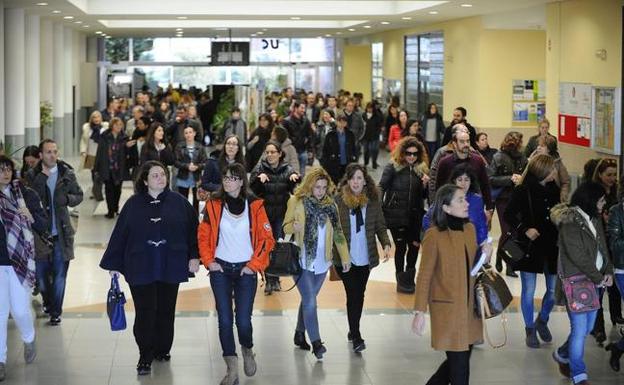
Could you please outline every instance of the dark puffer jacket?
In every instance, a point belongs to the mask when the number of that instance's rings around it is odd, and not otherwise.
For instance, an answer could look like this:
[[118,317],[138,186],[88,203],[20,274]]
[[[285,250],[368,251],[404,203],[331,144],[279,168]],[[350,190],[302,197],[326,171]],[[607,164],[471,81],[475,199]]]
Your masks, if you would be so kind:
[[397,165],[393,162],[386,165],[383,171],[380,182],[380,187],[382,194],[382,206],[387,227],[391,229],[408,226],[413,228],[417,233],[419,237],[422,220],[424,213],[424,204],[425,192],[417,166],[408,167],[410,166]]
[[[269,221],[274,229],[280,226],[273,226],[283,219],[286,212],[288,199],[297,183],[290,180],[291,175],[296,174],[294,170],[289,164],[281,162],[278,166],[274,168],[270,166],[266,160],[261,160],[252,171],[250,175],[250,188],[256,195],[264,200],[264,205]],[[257,176],[265,172],[269,179],[266,183],[261,183]]]
[[498,195],[498,199],[504,198],[508,199],[511,195],[514,185],[511,178],[513,174],[522,174],[527,164],[527,158],[520,152],[497,151],[493,156],[492,161],[488,167],[489,181],[492,190],[502,189]]
[[185,142],[180,142],[175,149],[175,167],[178,168],[177,178],[184,180],[188,178],[189,172],[188,168],[191,162],[199,168],[193,172],[195,181],[200,181],[202,173],[207,161],[207,157],[205,149],[200,142],[195,142],[192,159]]

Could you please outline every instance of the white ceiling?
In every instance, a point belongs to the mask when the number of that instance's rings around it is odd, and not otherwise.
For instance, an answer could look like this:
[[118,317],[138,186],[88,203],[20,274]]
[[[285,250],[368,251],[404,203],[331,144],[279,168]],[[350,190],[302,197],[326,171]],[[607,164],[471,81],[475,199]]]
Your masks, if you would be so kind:
[[[186,37],[212,37],[226,34],[230,28],[233,37],[246,37],[256,34],[271,37],[313,37],[330,35],[336,37],[356,37],[386,30],[410,27],[472,16],[483,15],[485,28],[543,28],[544,4],[559,0],[454,0],[444,1],[398,0],[379,1],[375,0],[227,0],[178,0],[174,2],[167,0],[47,0],[45,6],[36,5],[40,0],[4,0],[5,7],[25,7],[28,13],[35,13],[88,33],[101,31],[114,37],[121,36],[174,37],[178,28],[182,28]],[[72,20],[63,19],[72,15]],[[462,4],[472,4],[464,8]]]

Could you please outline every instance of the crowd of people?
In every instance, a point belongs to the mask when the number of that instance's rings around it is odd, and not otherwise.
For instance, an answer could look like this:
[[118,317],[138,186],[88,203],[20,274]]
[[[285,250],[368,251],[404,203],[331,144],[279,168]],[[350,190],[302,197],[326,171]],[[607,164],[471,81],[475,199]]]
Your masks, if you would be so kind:
[[[150,374],[152,361],[170,361],[179,284],[187,281],[202,265],[208,270],[218,316],[219,336],[227,371],[221,385],[237,384],[239,366],[233,324],[237,330],[246,376],[256,374],[252,316],[259,275],[267,268],[275,241],[290,237],[300,249],[301,274],[294,278],[301,298],[293,344],[321,360],[327,349],[321,337],[317,299],[328,274],[335,273],[345,289],[349,341],[355,354],[367,348],[360,329],[365,293],[371,270],[390,258],[393,243],[397,293],[415,294],[414,332],[424,334],[426,312],[430,313],[432,346],[448,356],[427,384],[469,384],[469,362],[473,346],[483,341],[481,320],[473,313],[475,278],[468,273],[478,260],[492,257],[491,219],[496,210],[501,230],[500,244],[515,232],[531,246],[521,261],[502,260],[500,252],[492,261],[497,270],[521,281],[521,307],[529,349],[554,340],[547,324],[555,304],[566,305],[566,298],[559,289],[564,278],[582,274],[594,283],[598,297],[608,292],[611,323],[622,324],[620,291],[624,289],[624,206],[617,194],[617,162],[610,158],[588,160],[581,185],[572,193],[570,178],[545,118],[525,147],[522,132],[508,132],[497,150],[490,147],[486,132],[480,132],[467,121],[467,109],[457,106],[447,127],[433,102],[416,119],[394,102],[383,112],[376,101],[363,104],[361,95],[342,91],[336,96],[286,90],[269,95],[257,126],[250,129],[236,106],[223,128],[222,144],[209,154],[206,144],[214,139],[205,93],[173,91],[139,92],[131,109],[113,98],[103,111],[94,111],[83,127],[80,167],[91,170],[91,199],[106,200],[108,218],[118,217],[100,266],[114,276],[122,275],[129,284],[136,309],[134,334],[139,350],[138,375]],[[10,311],[23,337],[25,362],[32,362],[37,354],[29,298],[33,286],[41,293],[50,325],[60,324],[69,261],[75,256],[69,208],[79,205],[84,195],[72,167],[58,158],[58,144],[49,139],[25,149],[21,171],[8,157],[0,157],[0,293],[0,380],[5,376],[7,321]],[[602,308],[577,314],[568,308],[570,336],[552,355],[562,374],[577,384],[589,384],[582,353],[585,339],[590,332],[600,344],[607,340]],[[607,345],[611,367],[617,371],[624,348],[624,339]],[[390,159],[375,182],[367,166],[377,170],[380,148],[390,150]],[[544,276],[546,289],[536,317],[533,302],[538,276]],[[134,181],[134,195],[120,208],[122,182]],[[265,295],[281,291],[280,278],[266,275]]]

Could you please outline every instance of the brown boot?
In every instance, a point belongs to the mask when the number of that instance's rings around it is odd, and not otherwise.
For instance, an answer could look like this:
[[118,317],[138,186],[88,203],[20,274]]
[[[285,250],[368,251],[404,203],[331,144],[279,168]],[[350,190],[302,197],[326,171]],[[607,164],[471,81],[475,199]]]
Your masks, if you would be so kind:
[[239,385],[238,372],[238,356],[225,356],[224,359],[226,363],[227,367],[227,371],[226,375],[220,383],[220,385]]

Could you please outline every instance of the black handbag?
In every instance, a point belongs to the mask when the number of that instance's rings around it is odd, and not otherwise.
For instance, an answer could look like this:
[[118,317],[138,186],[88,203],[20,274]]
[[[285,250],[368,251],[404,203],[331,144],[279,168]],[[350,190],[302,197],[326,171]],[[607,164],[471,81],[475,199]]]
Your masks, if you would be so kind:
[[[499,244],[497,251],[497,255],[507,263],[512,264],[530,256],[532,241],[522,234],[521,235],[522,222],[516,228],[506,233]],[[532,201],[530,193],[527,190],[529,208],[531,215],[533,212]]]
[[[507,333],[506,326],[507,320],[504,311],[512,301],[512,295],[503,277],[492,269],[482,269],[476,279],[474,290],[475,290],[475,313],[482,321],[484,329],[484,335],[489,345],[494,348],[499,348],[505,345],[507,341]],[[503,327],[504,337],[504,341],[498,345],[492,342],[488,332],[486,320],[492,318],[501,315],[501,322]]]
[[277,242],[274,247],[269,256],[269,264],[265,271],[266,274],[274,276],[297,276],[301,274],[302,270],[300,262],[300,248],[295,243],[286,241],[287,242]]

